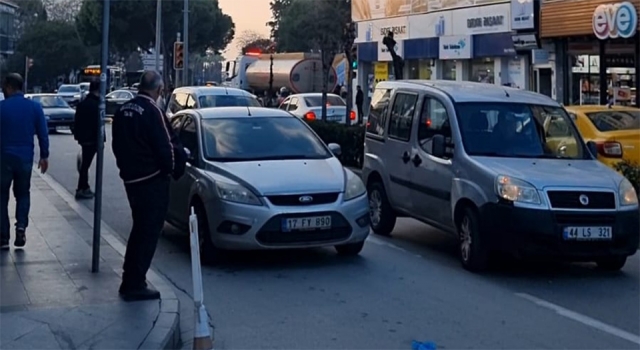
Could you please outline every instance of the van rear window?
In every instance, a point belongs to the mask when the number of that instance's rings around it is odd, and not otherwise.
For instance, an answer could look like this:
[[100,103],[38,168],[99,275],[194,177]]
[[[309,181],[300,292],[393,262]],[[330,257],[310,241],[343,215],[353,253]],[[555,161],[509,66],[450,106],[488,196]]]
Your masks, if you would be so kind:
[[586,114],[589,119],[598,130],[602,132],[608,132],[622,130],[636,130],[640,129],[640,111],[631,111],[609,110],[608,111],[589,113]]
[[381,137],[384,136],[386,121],[391,95],[391,89],[376,89],[371,98],[371,104],[366,129],[366,133]]

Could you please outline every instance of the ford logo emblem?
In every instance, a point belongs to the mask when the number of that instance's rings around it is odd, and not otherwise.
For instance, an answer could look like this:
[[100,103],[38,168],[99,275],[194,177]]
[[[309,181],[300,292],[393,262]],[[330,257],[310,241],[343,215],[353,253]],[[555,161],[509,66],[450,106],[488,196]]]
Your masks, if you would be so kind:
[[589,200],[588,196],[584,195],[580,195],[579,198],[580,203],[584,206],[587,206],[589,204]]
[[299,202],[302,203],[309,203],[313,202],[313,197],[311,196],[303,196],[299,197]]

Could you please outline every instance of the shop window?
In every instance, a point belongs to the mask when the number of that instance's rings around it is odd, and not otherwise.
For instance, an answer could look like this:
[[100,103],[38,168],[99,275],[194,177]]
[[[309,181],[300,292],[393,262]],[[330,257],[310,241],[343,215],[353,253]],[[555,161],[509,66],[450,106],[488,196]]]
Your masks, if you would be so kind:
[[442,79],[445,80],[450,80],[455,81],[456,79],[456,60],[446,60],[442,61]]
[[420,61],[418,60],[410,60],[407,62],[408,70],[408,79],[420,79]]
[[471,68],[470,81],[483,83],[494,84],[495,82],[494,59],[476,59],[471,61]]

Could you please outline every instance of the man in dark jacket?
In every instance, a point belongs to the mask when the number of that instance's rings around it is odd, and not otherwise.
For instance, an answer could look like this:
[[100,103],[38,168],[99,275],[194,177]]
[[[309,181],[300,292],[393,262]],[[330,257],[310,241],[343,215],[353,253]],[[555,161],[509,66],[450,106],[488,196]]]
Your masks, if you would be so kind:
[[160,293],[146,285],[146,274],[150,266],[164,222],[169,203],[169,192],[170,178],[179,179],[184,173],[186,165],[186,155],[182,146],[173,132],[168,120],[156,102],[162,94],[164,87],[161,75],[154,71],[147,71],[142,75],[137,96],[122,106],[115,114],[112,125],[112,147],[131,208],[133,224],[128,241],[123,269],[123,280],[119,291],[124,300],[144,300],[160,298]]
[[358,116],[358,120],[362,123],[364,119],[363,107],[364,101],[364,96],[362,88],[358,84],[357,89],[355,101],[357,109]]
[[94,197],[94,193],[90,189],[88,172],[94,157],[97,151],[98,128],[100,120],[100,113],[99,109],[100,99],[99,94],[100,86],[100,82],[90,82],[89,93],[85,99],[79,103],[76,109],[74,124],[74,137],[81,147],[81,160],[79,170],[79,177],[75,197],[78,199],[89,199]]

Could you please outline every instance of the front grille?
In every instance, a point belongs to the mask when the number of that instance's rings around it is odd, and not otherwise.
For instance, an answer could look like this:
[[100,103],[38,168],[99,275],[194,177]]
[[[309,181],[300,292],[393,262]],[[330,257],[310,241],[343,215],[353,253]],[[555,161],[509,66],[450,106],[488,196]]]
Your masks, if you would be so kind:
[[615,215],[604,215],[582,214],[573,214],[555,213],[556,223],[563,225],[591,225],[595,226],[608,225],[613,225],[615,222]]
[[[299,206],[316,205],[334,203],[337,199],[340,193],[328,193],[306,194],[286,195],[282,195],[266,196],[272,204],[278,206]],[[310,201],[300,200],[304,197],[308,198],[310,197],[313,199]]]
[[[352,229],[347,220],[340,214],[336,212],[311,212],[313,213],[293,214],[283,214],[272,217],[260,230],[256,235],[258,242],[264,245],[287,245],[323,243],[345,240],[351,235]],[[332,228],[327,230],[316,230],[302,231],[282,232],[282,220],[286,218],[303,217],[325,216],[330,214],[332,221]]]
[[[615,209],[615,195],[611,192],[577,191],[548,191],[547,193],[552,207],[558,209]],[[584,196],[589,200],[586,205],[581,202],[580,197]]]

